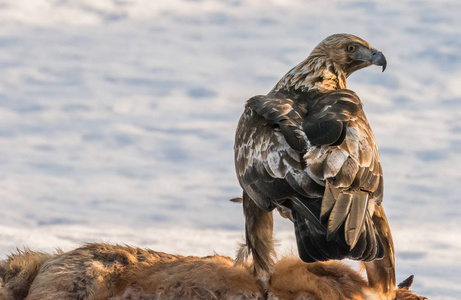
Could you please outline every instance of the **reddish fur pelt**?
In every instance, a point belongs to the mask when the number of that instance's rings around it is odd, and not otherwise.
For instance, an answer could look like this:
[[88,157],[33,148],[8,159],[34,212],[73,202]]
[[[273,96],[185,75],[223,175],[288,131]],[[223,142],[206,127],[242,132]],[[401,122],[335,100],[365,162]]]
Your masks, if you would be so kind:
[[[234,261],[230,258],[217,255],[206,257],[187,257],[123,246],[94,243],[63,253],[51,254],[29,251],[19,252],[10,256],[7,260],[0,262],[0,300],[7,300],[54,300],[87,299],[95,300],[110,299],[114,300],[183,299],[263,299],[261,288],[253,276],[250,266],[234,266]],[[380,295],[368,288],[366,281],[355,271],[343,263],[336,261],[307,264],[292,256],[284,258],[277,262],[270,283],[271,296],[275,299],[382,299]],[[397,289],[395,299],[424,299],[409,292],[409,286]]]

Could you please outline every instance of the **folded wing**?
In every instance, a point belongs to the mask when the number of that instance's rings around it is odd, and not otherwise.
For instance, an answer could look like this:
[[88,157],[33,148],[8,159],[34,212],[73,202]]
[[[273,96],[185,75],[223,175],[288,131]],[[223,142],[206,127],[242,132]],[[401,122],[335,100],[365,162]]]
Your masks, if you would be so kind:
[[382,171],[374,138],[358,97],[354,92],[343,89],[320,95],[309,101],[297,102],[287,98],[272,98],[268,96],[255,96],[249,100],[239,125],[236,138],[236,168],[240,184],[252,199],[263,209],[270,210],[278,206],[288,207],[292,211],[300,253],[305,261],[336,259],[347,257],[363,260],[370,260],[383,255],[383,249],[371,218],[375,206],[382,202]]

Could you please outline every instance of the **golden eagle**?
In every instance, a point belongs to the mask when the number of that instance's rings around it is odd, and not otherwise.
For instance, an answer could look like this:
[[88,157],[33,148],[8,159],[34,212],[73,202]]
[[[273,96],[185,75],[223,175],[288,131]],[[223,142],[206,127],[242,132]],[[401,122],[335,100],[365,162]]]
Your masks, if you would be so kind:
[[361,38],[348,34],[333,34],[318,44],[307,58],[289,71],[267,95],[254,96],[248,100],[238,125],[235,141],[235,166],[239,182],[243,190],[243,204],[245,219],[246,243],[239,253],[237,261],[243,261],[250,252],[253,257],[255,274],[266,288],[273,263],[273,228],[272,209],[277,208],[282,215],[293,220],[299,255],[303,261],[310,262],[349,258],[364,261],[370,285],[379,288],[385,292],[391,292],[395,287],[394,258],[392,236],[381,204],[383,197],[383,175],[377,145],[357,94],[347,88],[346,78],[354,72],[372,64],[382,66],[383,72],[387,63],[384,55]]

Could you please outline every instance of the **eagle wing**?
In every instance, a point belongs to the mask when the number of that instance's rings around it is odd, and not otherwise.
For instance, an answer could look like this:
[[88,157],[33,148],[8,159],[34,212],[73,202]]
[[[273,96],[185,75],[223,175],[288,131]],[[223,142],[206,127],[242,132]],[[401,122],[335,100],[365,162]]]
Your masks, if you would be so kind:
[[345,237],[348,245],[354,247],[365,225],[365,219],[373,216],[374,205],[382,203],[383,193],[383,183],[382,168],[380,163],[379,154],[373,134],[363,111],[361,101],[355,93],[349,90],[343,89],[331,92],[320,98],[310,107],[310,111],[303,125],[308,138],[316,147],[312,147],[303,155],[308,171],[315,180],[325,182],[325,193],[322,201],[320,218],[328,221],[328,236],[333,236],[345,221]]
[[[374,138],[362,108],[362,104],[356,94],[350,90],[342,89],[324,94],[320,94],[307,101],[295,101],[291,99],[266,96],[255,96],[248,101],[238,127],[236,135],[235,154],[236,169],[239,181],[244,190],[257,205],[266,210],[270,210],[279,205],[288,206],[298,219],[302,218],[310,222],[295,220],[297,236],[305,248],[314,247],[318,253],[309,252],[303,259],[307,261],[349,257],[359,259],[372,259],[382,255],[382,246],[376,233],[371,218],[375,205],[382,201],[382,171]],[[334,248],[337,244],[347,250],[333,253],[329,253],[325,248]]]
[[309,147],[309,142],[302,128],[303,119],[301,115],[296,109],[293,100],[286,98],[273,98],[261,95],[253,97],[247,101],[245,110],[240,119],[236,134],[235,151],[235,165],[238,179],[241,186],[260,207],[268,211],[273,209],[281,202],[297,194],[307,197],[315,198],[323,196],[323,187],[315,182],[304,170],[302,157]]

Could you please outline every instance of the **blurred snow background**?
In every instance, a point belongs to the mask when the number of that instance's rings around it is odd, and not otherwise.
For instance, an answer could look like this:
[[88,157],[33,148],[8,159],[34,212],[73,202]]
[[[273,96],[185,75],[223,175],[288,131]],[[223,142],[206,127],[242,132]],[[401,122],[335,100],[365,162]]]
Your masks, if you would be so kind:
[[[307,56],[316,44],[331,33],[346,32],[360,36],[385,53],[389,68],[383,73],[373,66],[351,76],[349,85],[361,98],[378,142],[385,174],[385,206],[395,237],[398,281],[415,274],[414,291],[434,299],[457,299],[461,293],[461,209],[459,188],[461,184],[461,1],[402,1],[392,4],[382,1],[323,1],[164,0],[160,1],[110,0],[0,0],[0,260],[17,247],[48,251],[58,247],[67,250],[89,241],[124,243],[180,254],[205,255],[215,252],[232,256],[243,235],[243,220],[240,206],[227,200],[240,194],[233,166],[233,147],[234,131],[246,99],[254,95],[267,93],[284,73]],[[280,241],[280,255],[296,252],[291,224],[277,217],[277,236]]]

